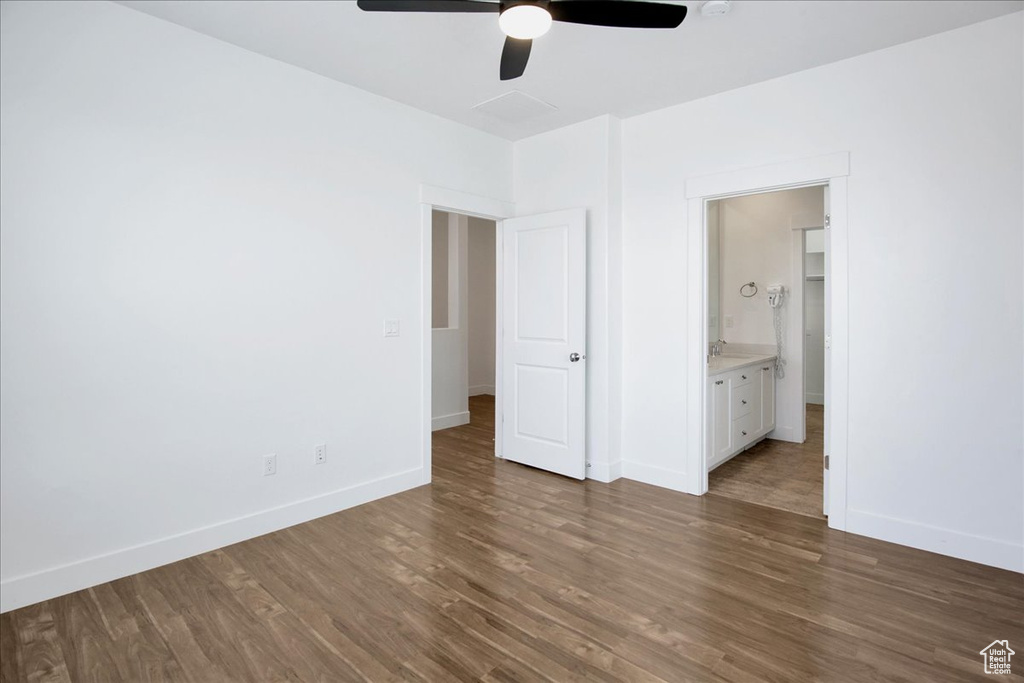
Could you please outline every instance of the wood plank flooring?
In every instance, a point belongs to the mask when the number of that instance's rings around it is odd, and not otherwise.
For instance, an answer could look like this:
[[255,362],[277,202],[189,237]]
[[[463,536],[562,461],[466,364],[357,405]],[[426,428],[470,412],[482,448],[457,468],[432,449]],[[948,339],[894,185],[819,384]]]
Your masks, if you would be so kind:
[[808,404],[806,408],[806,441],[800,444],[770,439],[764,440],[728,461],[709,473],[709,493],[823,519],[823,473],[822,466],[823,444],[823,406]]
[[[493,408],[483,397],[472,402],[472,424],[435,434],[434,484],[236,545],[0,616],[0,680],[5,681],[535,681],[984,680],[979,650],[997,638],[1024,652],[1024,577],[1015,574],[830,530],[821,520],[715,496],[697,498],[625,480],[607,484],[571,480],[492,458]],[[1024,653],[1012,676],[1000,680],[1023,680]]]

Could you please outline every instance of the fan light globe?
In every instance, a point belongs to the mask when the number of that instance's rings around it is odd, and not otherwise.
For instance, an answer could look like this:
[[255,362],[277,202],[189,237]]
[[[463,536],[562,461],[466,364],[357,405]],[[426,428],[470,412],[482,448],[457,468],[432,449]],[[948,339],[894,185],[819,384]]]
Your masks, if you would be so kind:
[[546,33],[552,24],[552,19],[547,9],[534,5],[525,4],[511,7],[503,11],[499,17],[499,25],[502,31],[509,37],[523,40],[536,38]]

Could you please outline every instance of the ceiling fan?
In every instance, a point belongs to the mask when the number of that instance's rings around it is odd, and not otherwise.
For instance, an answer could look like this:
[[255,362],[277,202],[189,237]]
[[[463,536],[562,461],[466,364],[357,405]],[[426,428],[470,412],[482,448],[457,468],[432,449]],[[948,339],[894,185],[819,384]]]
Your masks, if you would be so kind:
[[487,2],[483,0],[358,0],[358,6],[365,11],[391,12],[478,13],[499,13],[499,25],[506,36],[500,64],[500,80],[516,79],[524,73],[532,47],[532,40],[544,34],[554,21],[609,27],[669,29],[679,27],[688,12],[686,6],[636,0],[502,0],[498,2]]

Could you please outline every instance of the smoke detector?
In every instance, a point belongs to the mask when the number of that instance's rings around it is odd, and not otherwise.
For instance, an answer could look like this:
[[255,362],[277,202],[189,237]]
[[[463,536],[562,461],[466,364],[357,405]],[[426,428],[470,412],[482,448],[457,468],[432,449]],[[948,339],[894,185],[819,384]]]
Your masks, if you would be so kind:
[[700,10],[703,17],[712,17],[723,16],[729,13],[731,6],[731,0],[707,0],[701,4]]

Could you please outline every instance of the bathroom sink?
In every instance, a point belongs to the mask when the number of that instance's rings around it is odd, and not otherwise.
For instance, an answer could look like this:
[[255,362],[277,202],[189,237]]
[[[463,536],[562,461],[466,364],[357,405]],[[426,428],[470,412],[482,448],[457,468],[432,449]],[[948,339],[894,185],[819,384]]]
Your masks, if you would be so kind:
[[717,373],[750,364],[765,362],[775,358],[775,354],[754,354],[726,353],[718,356],[710,357],[708,366],[710,374],[717,374]]

